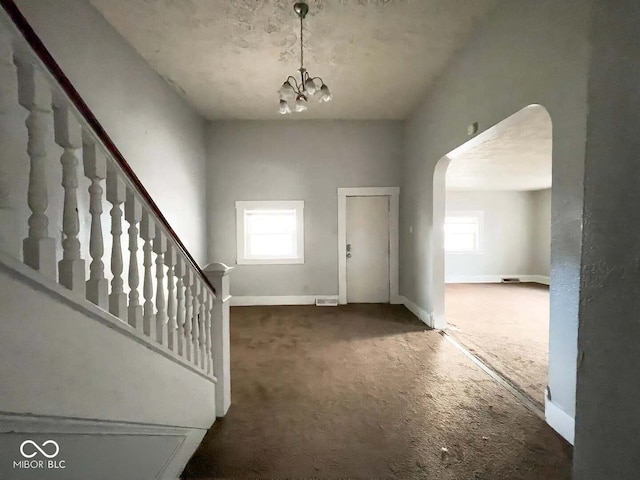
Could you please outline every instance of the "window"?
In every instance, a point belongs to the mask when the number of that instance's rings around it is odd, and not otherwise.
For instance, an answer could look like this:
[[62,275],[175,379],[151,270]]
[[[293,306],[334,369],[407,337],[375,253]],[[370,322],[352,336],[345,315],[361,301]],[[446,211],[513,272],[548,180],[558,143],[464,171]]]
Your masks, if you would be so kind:
[[237,229],[237,264],[304,264],[304,220],[303,215],[304,201],[236,201]]
[[446,216],[444,229],[445,233],[445,240],[444,244],[446,253],[480,253],[481,249],[481,232],[483,220],[483,212],[479,211],[477,212],[452,212]]

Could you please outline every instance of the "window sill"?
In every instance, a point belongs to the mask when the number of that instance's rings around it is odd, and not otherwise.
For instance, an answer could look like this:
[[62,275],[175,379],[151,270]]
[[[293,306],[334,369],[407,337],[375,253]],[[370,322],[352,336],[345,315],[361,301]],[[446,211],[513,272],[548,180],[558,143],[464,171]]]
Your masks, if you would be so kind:
[[237,259],[236,264],[239,265],[281,265],[300,264],[304,264],[304,258],[295,258],[291,259]]

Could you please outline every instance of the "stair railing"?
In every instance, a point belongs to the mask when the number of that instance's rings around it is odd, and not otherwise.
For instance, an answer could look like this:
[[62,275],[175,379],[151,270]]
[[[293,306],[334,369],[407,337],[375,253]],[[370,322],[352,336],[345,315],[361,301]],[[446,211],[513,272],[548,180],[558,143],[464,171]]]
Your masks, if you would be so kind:
[[[155,349],[215,381],[213,323],[216,316],[216,296],[213,286],[189,253],[120,152],[28,23],[12,0],[0,0],[0,183],[0,245],[3,260],[11,252],[48,282],[55,282],[65,287],[77,302],[88,302],[109,313]],[[26,120],[21,122],[24,133],[23,158],[13,158],[11,148],[21,137],[11,123],[21,111]],[[56,168],[61,179],[61,204],[50,205],[52,173]],[[85,232],[82,228],[81,214],[84,206],[90,219]],[[12,242],[12,234],[28,228],[22,241]],[[25,204],[25,218],[20,218],[20,204]],[[19,173],[24,162],[24,186]],[[51,144],[51,129],[58,148]],[[59,225],[52,225],[53,217],[61,220]]]

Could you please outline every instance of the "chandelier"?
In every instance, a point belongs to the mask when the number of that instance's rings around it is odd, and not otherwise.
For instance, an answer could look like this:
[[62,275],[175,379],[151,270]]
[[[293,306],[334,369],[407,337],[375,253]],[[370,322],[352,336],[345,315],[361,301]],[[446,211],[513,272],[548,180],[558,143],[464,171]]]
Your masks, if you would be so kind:
[[280,97],[280,114],[288,114],[292,112],[292,107],[298,112],[302,112],[307,110],[308,100],[312,98],[318,99],[320,103],[332,101],[332,96],[328,87],[320,77],[311,77],[304,66],[303,35],[303,20],[306,16],[309,8],[307,4],[302,2],[294,4],[294,10],[300,19],[300,67],[298,71],[300,75],[300,82],[293,76],[289,76],[283,84],[279,91]]

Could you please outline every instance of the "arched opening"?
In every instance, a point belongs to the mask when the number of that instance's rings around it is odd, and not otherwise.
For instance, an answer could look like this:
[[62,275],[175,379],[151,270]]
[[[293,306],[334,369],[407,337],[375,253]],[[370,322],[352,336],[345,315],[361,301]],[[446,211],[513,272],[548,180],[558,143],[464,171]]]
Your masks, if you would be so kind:
[[550,115],[542,105],[529,105],[450,152],[439,161],[434,172],[433,217],[434,221],[433,254],[434,316],[437,324],[462,345],[516,386],[540,407],[544,406],[544,391],[547,381],[549,350],[549,292],[550,276],[552,123]]

